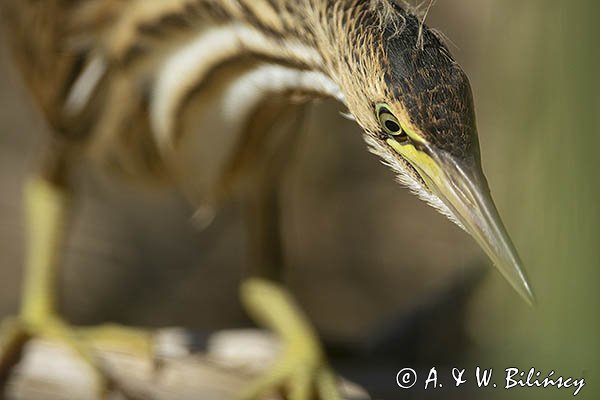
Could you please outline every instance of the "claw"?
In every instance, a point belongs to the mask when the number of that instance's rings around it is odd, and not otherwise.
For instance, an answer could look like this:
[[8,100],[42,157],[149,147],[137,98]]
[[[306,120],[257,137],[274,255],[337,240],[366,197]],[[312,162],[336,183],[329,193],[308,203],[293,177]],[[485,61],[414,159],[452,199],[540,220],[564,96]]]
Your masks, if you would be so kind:
[[324,368],[317,376],[317,390],[319,398],[329,400],[341,400],[341,396],[338,388],[337,379],[334,373],[330,369]]
[[292,400],[338,400],[342,399],[334,372],[323,362],[310,362],[297,356],[297,352],[289,349],[284,356],[279,360],[267,374],[254,383],[239,396],[236,400],[260,400],[279,392],[283,393],[285,399]]

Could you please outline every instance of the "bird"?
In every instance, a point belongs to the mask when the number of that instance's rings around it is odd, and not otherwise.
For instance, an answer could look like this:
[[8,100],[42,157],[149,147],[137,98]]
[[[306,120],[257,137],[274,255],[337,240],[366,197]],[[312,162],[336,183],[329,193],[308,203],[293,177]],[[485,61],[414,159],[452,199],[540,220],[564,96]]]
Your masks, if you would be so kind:
[[251,253],[247,274],[240,286],[240,299],[253,320],[282,338],[282,351],[277,364],[239,395],[239,399],[256,399],[275,390],[283,390],[290,400],[310,399],[313,393],[326,400],[341,399],[335,375],[328,363],[313,327],[281,280],[284,263],[279,228],[281,175],[300,136],[305,103],[324,97],[337,100],[361,129],[367,148],[395,172],[398,182],[471,235],[510,284],[530,304],[535,300],[521,260],[494,205],[483,170],[471,87],[467,76],[451,53],[443,36],[425,23],[425,16],[409,4],[394,0],[1,0],[0,5],[13,58],[51,131],[38,172],[26,183],[27,239],[22,305],[18,316],[3,323],[0,371],[15,363],[16,349],[33,336],[51,336],[68,344],[95,369],[94,360],[85,341],[103,334],[147,350],[147,334],[113,325],[85,330],[70,325],[59,315],[55,289],[60,253],[77,186],[71,176],[85,157],[115,173],[139,181],[171,183],[187,195],[194,205],[217,206],[235,191],[243,192]]

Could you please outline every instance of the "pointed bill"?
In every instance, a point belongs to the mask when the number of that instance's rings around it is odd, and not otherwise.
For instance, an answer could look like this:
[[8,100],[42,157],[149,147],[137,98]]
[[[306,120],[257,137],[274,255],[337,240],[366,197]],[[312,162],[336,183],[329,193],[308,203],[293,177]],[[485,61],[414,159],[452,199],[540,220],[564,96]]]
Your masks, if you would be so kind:
[[473,237],[514,289],[532,306],[535,302],[535,298],[518,254],[504,226],[491,196],[487,181],[481,169],[479,162],[459,162],[447,153],[433,151],[429,148],[427,152],[433,162],[425,165],[415,165],[434,194],[440,198],[452,212],[456,218]]

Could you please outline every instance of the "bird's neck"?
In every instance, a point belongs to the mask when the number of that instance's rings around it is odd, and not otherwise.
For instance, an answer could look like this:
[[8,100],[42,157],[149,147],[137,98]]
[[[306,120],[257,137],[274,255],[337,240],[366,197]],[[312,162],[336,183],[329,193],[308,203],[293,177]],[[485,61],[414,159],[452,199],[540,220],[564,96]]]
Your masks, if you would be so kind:
[[334,77],[339,74],[340,64],[349,64],[362,48],[367,49],[370,45],[364,41],[370,36],[366,33],[369,27],[378,24],[374,17],[374,5],[388,0],[278,0],[172,0],[161,2],[133,2],[131,6],[118,10],[116,21],[108,30],[111,34],[103,40],[103,47],[107,44],[114,59],[129,63],[145,56],[145,49],[155,48],[157,43],[167,43],[167,47],[176,41],[193,35],[196,29],[204,27],[206,19],[210,20],[220,29],[230,29],[231,36],[239,37],[241,46],[238,51],[278,57],[287,64],[295,64],[305,69],[318,70]]
[[[204,0],[199,3],[204,5],[203,15],[212,15],[213,22],[208,29],[204,28],[188,38],[165,58],[159,70],[154,88],[152,117],[154,126],[159,135],[171,135],[178,108],[190,89],[199,85],[216,70],[231,61],[246,57],[250,57],[269,65],[270,74],[252,74],[252,86],[262,88],[265,95],[278,91],[304,91],[345,101],[341,94],[339,82],[352,74],[340,74],[340,65],[352,65],[352,41],[356,37],[361,20],[356,16],[366,12],[365,2],[341,0],[291,0],[278,2],[263,0]],[[148,33],[160,30],[160,26],[149,25]],[[158,21],[164,25],[167,21],[163,16]]]
[[[105,68],[95,68],[97,64],[93,58],[71,85],[67,103],[69,110],[83,110],[90,102],[105,73],[116,71],[135,78],[138,83],[141,77],[146,77],[143,91],[148,95],[150,126],[160,143],[169,143],[177,131],[177,124],[189,98],[225,68],[242,59],[250,59],[260,65],[261,69],[231,78],[231,85],[244,88],[251,95],[243,105],[249,111],[268,96],[281,92],[300,91],[352,101],[365,97],[348,90],[362,90],[356,82],[367,82],[373,78],[357,68],[365,64],[366,53],[373,50],[368,32],[378,22],[373,19],[373,2],[388,0],[170,0],[166,1],[146,1],[116,2],[114,11],[103,2],[88,3],[90,8],[71,14],[78,16],[78,24],[92,39],[85,37],[78,42],[90,43],[92,48],[101,50],[101,65],[110,66]],[[235,115],[244,115],[237,107]],[[342,92],[351,94],[343,99]],[[89,32],[98,32],[95,38]]]

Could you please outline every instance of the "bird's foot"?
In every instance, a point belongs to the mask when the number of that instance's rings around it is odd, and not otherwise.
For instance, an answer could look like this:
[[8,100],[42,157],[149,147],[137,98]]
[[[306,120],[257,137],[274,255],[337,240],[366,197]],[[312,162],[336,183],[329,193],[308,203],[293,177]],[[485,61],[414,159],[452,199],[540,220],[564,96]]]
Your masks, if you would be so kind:
[[281,340],[283,353],[266,375],[262,377],[248,388],[239,398],[243,400],[256,400],[263,399],[265,395],[283,392],[285,398],[291,400],[340,400],[341,398],[335,375],[328,365],[316,334],[289,292],[281,284],[258,278],[252,278],[243,283],[241,293],[243,302],[250,314],[257,322],[275,332]]
[[95,327],[74,327],[66,323],[60,318],[56,316],[49,316],[44,318],[29,320],[25,318],[11,318],[3,321],[0,330],[0,393],[4,392],[5,386],[14,366],[20,361],[23,350],[28,341],[35,338],[44,339],[62,343],[74,351],[85,366],[90,370],[94,383],[94,388],[98,398],[103,398],[114,389],[118,389],[116,382],[112,381],[94,354],[94,349],[100,346],[123,350],[153,360],[153,338],[151,333],[140,330],[113,325],[103,325]]
[[284,353],[269,370],[267,374],[261,377],[239,396],[239,400],[258,400],[275,393],[281,393],[286,400],[341,400],[336,377],[334,372],[328,365],[318,344],[308,340],[303,339],[296,342],[290,342],[284,349]]

